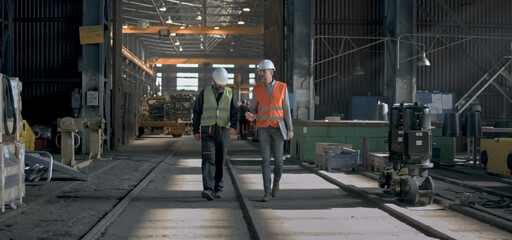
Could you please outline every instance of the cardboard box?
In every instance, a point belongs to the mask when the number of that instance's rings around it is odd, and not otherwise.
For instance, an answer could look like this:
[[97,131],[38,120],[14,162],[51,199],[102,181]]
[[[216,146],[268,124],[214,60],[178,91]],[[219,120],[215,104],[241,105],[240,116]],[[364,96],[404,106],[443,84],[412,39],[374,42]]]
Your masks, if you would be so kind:
[[389,159],[389,154],[387,153],[369,153],[369,157],[368,162],[370,169],[372,169],[375,171],[382,171],[387,167],[391,167],[391,164],[388,159]]
[[326,147],[337,147],[352,148],[352,144],[336,143],[315,143],[315,154],[322,154],[324,153],[323,148]]

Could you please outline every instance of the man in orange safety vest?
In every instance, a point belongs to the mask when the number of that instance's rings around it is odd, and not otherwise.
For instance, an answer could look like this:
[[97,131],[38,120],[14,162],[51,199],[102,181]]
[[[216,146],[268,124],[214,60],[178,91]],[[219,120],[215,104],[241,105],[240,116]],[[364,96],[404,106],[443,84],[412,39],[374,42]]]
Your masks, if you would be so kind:
[[[279,184],[283,170],[283,154],[284,140],[293,138],[293,130],[287,86],[285,83],[276,81],[273,77],[275,67],[272,61],[265,59],[258,64],[258,76],[263,80],[254,87],[254,98],[251,103],[251,111],[245,114],[247,119],[251,121],[256,120],[257,132],[260,144],[260,152],[262,156],[262,172],[264,189],[265,193],[262,202],[268,202],[279,193]],[[270,163],[271,153],[273,153],[275,163],[273,171],[274,175],[274,181],[271,189],[271,172]],[[284,121],[286,127],[281,123]]]

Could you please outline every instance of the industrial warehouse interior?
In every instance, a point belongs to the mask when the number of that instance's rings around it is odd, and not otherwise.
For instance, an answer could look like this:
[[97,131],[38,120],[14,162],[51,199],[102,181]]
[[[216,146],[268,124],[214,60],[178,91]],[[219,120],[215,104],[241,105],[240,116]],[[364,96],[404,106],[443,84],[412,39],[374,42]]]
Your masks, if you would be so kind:
[[0,72],[0,239],[68,239],[465,239],[512,239],[512,14],[512,0],[97,0],[0,0],[1,25]]

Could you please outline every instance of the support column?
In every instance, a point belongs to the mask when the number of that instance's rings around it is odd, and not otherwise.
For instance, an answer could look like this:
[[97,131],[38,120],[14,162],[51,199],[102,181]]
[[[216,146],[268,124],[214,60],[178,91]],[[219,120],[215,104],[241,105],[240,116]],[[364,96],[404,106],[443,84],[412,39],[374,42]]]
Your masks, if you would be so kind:
[[[82,57],[83,61],[82,70],[82,105],[81,118],[105,118],[109,122],[106,124],[110,125],[110,112],[105,111],[110,109],[110,94],[106,91],[110,91],[110,72],[108,68],[110,64],[110,0],[83,0],[83,26],[95,26],[99,25],[103,27],[103,43],[91,44],[84,44],[82,47]],[[82,153],[85,154],[89,153],[90,147],[89,141],[90,137],[88,132],[84,132],[82,138]],[[107,133],[110,132],[108,128]]]
[[[107,123],[113,130],[110,149],[115,151],[121,144],[121,134],[122,130],[121,121],[122,117],[121,112],[123,86],[122,71],[122,0],[113,0],[113,20],[114,18],[113,27],[113,35],[112,60],[112,107],[112,121]],[[134,81],[138,81],[138,79]]]
[[288,1],[288,22],[287,29],[290,34],[288,34],[288,45],[287,52],[288,68],[287,75],[293,77],[293,85],[292,83],[294,97],[293,102],[293,118],[303,120],[314,120],[314,91],[312,81],[310,59],[311,61],[311,45],[310,47],[311,38],[312,20],[311,1],[307,0],[297,0],[293,1]]
[[[407,102],[414,102],[416,99],[416,59],[402,62],[397,64],[394,89],[394,103]],[[396,9],[396,36],[400,36],[402,34],[411,34],[416,33],[416,1],[404,0],[397,0]],[[400,42],[398,51],[399,59],[407,59],[416,55],[416,44],[405,42]],[[403,40],[412,41],[409,39],[405,39]]]
[[[385,65],[386,97],[389,104],[405,102],[414,102],[416,99],[416,59],[396,63],[397,55],[402,59],[408,59],[416,55],[416,48],[415,39],[401,38],[402,42],[389,42],[385,47]],[[402,34],[411,34],[416,33],[416,1],[404,0],[386,0],[384,9],[386,12],[384,22],[385,33],[387,37],[397,38]]]

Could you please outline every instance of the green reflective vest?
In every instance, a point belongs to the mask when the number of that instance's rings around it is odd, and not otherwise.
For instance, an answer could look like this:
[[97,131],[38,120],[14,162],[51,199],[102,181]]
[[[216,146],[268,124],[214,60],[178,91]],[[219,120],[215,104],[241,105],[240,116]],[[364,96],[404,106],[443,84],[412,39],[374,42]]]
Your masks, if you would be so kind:
[[207,126],[216,124],[222,127],[226,127],[226,128],[230,126],[230,104],[232,100],[232,92],[231,88],[225,88],[221,98],[218,104],[215,95],[211,86],[205,88],[204,93],[203,113],[201,117],[201,126]]

